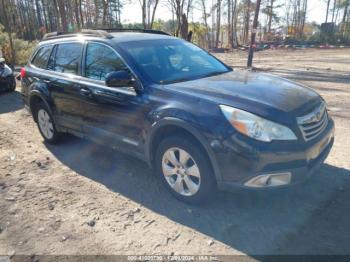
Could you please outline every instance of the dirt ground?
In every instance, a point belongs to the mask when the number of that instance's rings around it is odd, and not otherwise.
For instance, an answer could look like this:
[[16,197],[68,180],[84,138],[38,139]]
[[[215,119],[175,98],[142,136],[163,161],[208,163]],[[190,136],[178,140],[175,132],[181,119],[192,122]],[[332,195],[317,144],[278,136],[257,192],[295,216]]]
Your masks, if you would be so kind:
[[[0,94],[0,255],[19,255],[44,254],[48,255],[111,254],[187,254],[196,255],[201,254],[214,255],[248,254],[253,260],[255,255],[274,254],[350,254],[350,53],[350,49],[337,50],[272,50],[256,53],[255,66],[262,70],[307,84],[320,93],[326,100],[336,123],[336,138],[334,147],[329,157],[316,175],[306,183],[290,189],[261,192],[239,191],[235,193],[219,193],[211,204],[199,207],[189,206],[177,201],[168,194],[144,163],[109,149],[78,138],[67,137],[61,145],[53,146],[44,143],[33,120],[24,108],[18,92]],[[216,54],[229,65],[241,67],[245,64],[246,53]]]

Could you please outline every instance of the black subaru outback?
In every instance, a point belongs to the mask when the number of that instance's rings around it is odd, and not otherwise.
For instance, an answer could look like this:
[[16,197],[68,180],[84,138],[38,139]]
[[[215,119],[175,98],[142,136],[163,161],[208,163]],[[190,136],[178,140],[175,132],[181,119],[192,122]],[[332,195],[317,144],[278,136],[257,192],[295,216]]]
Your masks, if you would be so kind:
[[102,143],[146,161],[156,172],[166,188],[176,197],[184,201],[195,203],[212,197],[216,188],[227,190],[237,187],[258,189],[287,186],[298,183],[314,173],[330,152],[334,139],[334,123],[328,114],[325,101],[315,92],[307,87],[272,75],[234,70],[195,45],[158,31],[136,32],[112,32],[93,30],[87,30],[77,34],[51,34],[44,37],[28,63],[22,70],[22,93],[25,103],[29,108],[45,141],[49,143],[57,143],[62,133],[68,133]]

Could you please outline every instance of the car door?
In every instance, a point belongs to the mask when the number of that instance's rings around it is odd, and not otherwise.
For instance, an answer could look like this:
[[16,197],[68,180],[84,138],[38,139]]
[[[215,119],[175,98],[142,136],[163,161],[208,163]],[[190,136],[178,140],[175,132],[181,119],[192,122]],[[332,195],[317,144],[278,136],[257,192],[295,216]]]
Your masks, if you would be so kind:
[[83,48],[83,44],[79,42],[68,42],[66,43],[62,43],[55,45],[47,66],[49,72],[46,76],[46,81],[49,87],[50,94],[53,100],[55,107],[55,112],[58,124],[61,126],[81,132],[82,132],[82,121],[81,98],[79,82],[80,66]]
[[82,104],[82,108],[84,112],[84,132],[94,139],[99,140],[106,144],[126,150],[136,151],[140,149],[140,144],[145,116],[148,110],[146,98],[143,94],[138,94],[133,90],[126,88],[113,88],[105,86],[105,78],[107,74],[114,71],[129,70],[122,59],[112,47],[98,42],[87,42],[85,48],[83,62],[83,77],[80,83],[82,92],[85,93]]

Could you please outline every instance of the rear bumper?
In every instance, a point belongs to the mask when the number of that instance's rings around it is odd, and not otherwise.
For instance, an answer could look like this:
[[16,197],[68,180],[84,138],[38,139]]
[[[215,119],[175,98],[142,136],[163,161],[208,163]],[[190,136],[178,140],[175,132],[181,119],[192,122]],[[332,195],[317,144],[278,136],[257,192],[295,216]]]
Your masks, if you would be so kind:
[[[217,152],[215,155],[221,173],[222,181],[218,181],[219,189],[230,191],[238,187],[253,189],[264,189],[289,186],[302,182],[313,175],[325,160],[330,152],[334,142],[334,123],[331,119],[327,127],[318,138],[313,141],[307,142],[300,141],[288,142],[275,142],[267,144],[263,143],[238,135],[233,137],[228,140],[223,142],[224,148],[224,152]],[[259,187],[253,186],[249,182],[256,180],[258,177],[267,176],[277,177],[280,175],[285,175],[289,173],[290,181],[281,184],[277,183]]]

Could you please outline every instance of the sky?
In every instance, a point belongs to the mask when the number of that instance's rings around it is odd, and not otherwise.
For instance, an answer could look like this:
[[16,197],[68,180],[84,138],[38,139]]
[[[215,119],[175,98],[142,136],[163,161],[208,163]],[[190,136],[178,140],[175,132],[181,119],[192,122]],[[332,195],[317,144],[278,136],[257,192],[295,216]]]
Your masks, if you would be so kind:
[[[325,18],[326,8],[326,0],[308,0],[308,13],[307,21],[310,22],[316,21],[314,22],[320,23],[324,22]],[[131,0],[135,3],[125,4],[123,8],[121,16],[122,23],[134,23],[136,22],[141,23],[141,10],[140,5],[138,0]],[[168,20],[171,19],[171,13],[168,8],[164,6],[161,2],[157,10],[156,15],[156,19]],[[201,21],[201,10],[197,10],[195,9],[190,17],[189,21]]]

